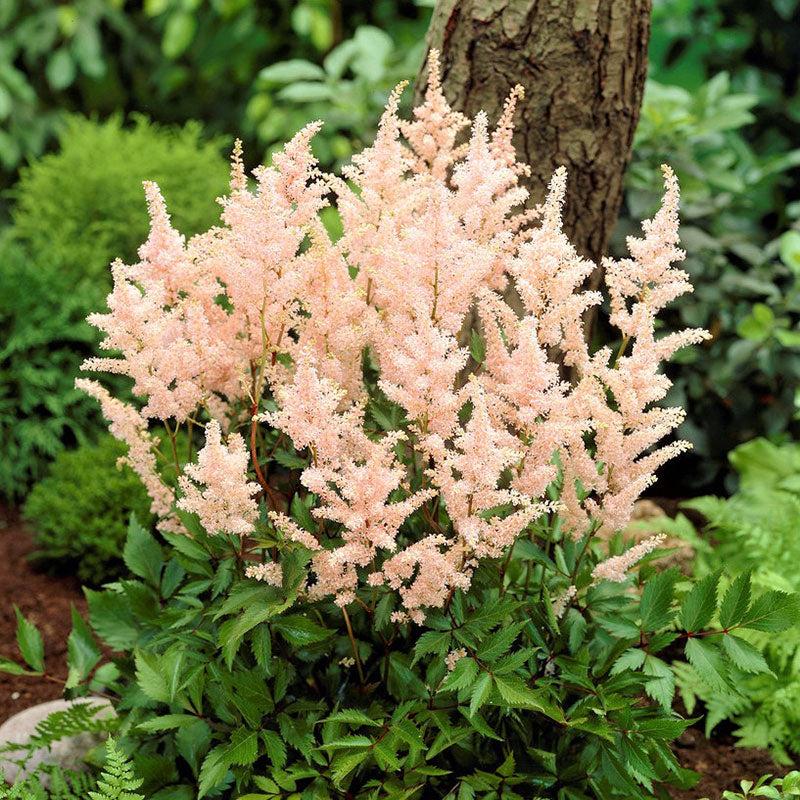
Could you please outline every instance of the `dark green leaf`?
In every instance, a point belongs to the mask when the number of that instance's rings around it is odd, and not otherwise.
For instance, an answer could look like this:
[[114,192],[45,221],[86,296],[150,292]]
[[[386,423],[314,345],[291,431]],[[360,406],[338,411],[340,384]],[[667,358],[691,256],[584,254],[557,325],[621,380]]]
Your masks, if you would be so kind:
[[153,587],[158,587],[160,583],[160,577],[163,564],[163,555],[160,547],[152,535],[139,524],[134,515],[132,515],[129,523],[128,534],[123,552],[123,558],[127,567],[136,575],[144,579]]
[[681,609],[681,623],[688,632],[693,633],[700,631],[708,625],[712,618],[716,609],[717,601],[717,589],[720,573],[716,572],[696,583],[684,600]]
[[271,624],[288,643],[296,647],[303,647],[326,640],[331,636],[332,632],[305,617],[298,615],[292,615],[274,620]]
[[712,688],[722,690],[727,689],[726,672],[725,666],[719,651],[715,646],[700,638],[691,638],[687,641],[685,652],[688,659],[695,668],[700,678]]
[[797,624],[800,620],[800,605],[797,594],[790,594],[774,590],[765,593],[756,599],[740,623],[741,627],[767,632],[781,632]]
[[752,673],[771,672],[761,652],[749,642],[739,637],[729,634],[723,634],[723,648],[732,662],[738,667],[746,672]]
[[653,575],[646,583],[641,595],[640,609],[643,631],[655,631],[667,625],[672,621],[673,615],[671,605],[674,594],[674,589],[678,576],[678,569],[671,569]]
[[101,658],[101,651],[94,639],[88,624],[79,614],[74,606],[72,606],[72,621],[73,627],[67,642],[68,654],[68,678],[65,686],[69,689],[77,687],[81,682],[85,680]]
[[19,651],[26,663],[37,672],[44,672],[44,646],[42,637],[38,629],[21,614],[19,609],[15,604],[14,609],[17,620],[17,631],[16,635]]
[[729,629],[739,624],[744,618],[750,603],[750,595],[751,573],[749,571],[740,575],[732,581],[725,593],[720,608],[720,623],[723,629]]

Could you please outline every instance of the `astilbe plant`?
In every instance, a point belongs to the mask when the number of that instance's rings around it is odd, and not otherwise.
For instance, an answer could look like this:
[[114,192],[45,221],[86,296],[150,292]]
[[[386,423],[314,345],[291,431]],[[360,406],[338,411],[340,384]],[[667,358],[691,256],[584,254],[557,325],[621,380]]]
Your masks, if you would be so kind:
[[[595,266],[574,251],[560,225],[567,174],[557,170],[543,205],[527,208],[526,167],[514,157],[512,117],[522,91],[516,88],[492,131],[484,113],[470,121],[447,106],[433,55],[426,98],[410,122],[397,118],[400,87],[391,96],[374,142],[337,178],[318,172],[309,146],[319,124],[308,125],[248,183],[237,147],[220,226],[186,241],[174,230],[156,185],[145,184],[153,226],[136,265],[116,263],[108,313],[92,315],[114,357],[87,361],[87,368],[131,377],[139,406],[124,404],[90,379],[78,384],[97,399],[150,494],[168,552],[133,522],[124,561],[137,577],[88,594],[93,630],[120,656],[95,671],[101,653],[83,627],[75,634],[90,654],[70,672],[70,691],[81,693],[101,686],[117,703],[120,745],[133,753],[146,790],[164,797],[334,797],[563,798],[650,797],[664,780],[686,781],[666,743],[688,724],[670,710],[675,678],[659,652],[678,640],[694,662],[723,666],[720,640],[746,624],[778,631],[790,623],[787,597],[770,597],[766,623],[742,592],[721,630],[707,630],[716,609],[716,582],[706,581],[685,594],[679,619],[675,593],[686,592],[674,570],[659,574],[649,565],[658,537],[626,550],[618,533],[659,465],[685,448],[681,442],[659,445],[683,418],[679,409],[658,406],[670,384],[659,367],[675,350],[707,336],[697,329],[656,337],[657,313],[691,286],[678,267],[678,183],[666,167],[663,207],[630,244],[631,258],[604,263],[611,322],[620,332],[620,348],[589,351],[582,318],[603,296],[581,288]],[[157,470],[159,446],[171,453],[182,475],[176,492]],[[332,242],[318,216],[334,196],[344,234]],[[526,313],[518,317],[506,300],[511,281]],[[191,443],[203,428],[206,442],[194,458]],[[181,428],[189,432],[189,448],[178,447]],[[578,377],[564,381],[562,364]]]

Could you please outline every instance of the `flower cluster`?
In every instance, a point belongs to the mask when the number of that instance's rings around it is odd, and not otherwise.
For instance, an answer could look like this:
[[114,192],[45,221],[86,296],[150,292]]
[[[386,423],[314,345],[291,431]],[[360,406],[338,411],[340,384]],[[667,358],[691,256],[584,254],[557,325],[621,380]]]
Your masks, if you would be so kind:
[[[626,525],[633,503],[662,463],[688,446],[681,442],[658,445],[682,420],[680,409],[658,407],[670,385],[660,366],[680,347],[703,340],[705,332],[694,329],[656,338],[657,316],[667,303],[691,289],[679,263],[677,179],[666,167],[663,207],[644,226],[644,237],[629,239],[630,259],[603,261],[613,326],[619,330],[620,348],[590,351],[584,320],[604,295],[581,288],[597,266],[578,255],[561,227],[567,173],[557,170],[544,203],[531,209],[522,180],[531,171],[517,160],[511,140],[520,87],[513,90],[494,129],[483,112],[470,120],[450,108],[441,91],[435,52],[424,102],[407,122],[397,116],[401,86],[390,97],[373,145],[355,157],[341,179],[318,172],[309,144],[320,123],[304,127],[249,184],[236,145],[229,196],[222,199],[221,225],[187,241],[173,229],[157,186],[145,184],[153,227],[136,265],[115,264],[108,313],[91,316],[116,357],[90,360],[85,367],[127,375],[144,401],[140,411],[110,398],[92,381],[80,385],[100,398],[115,434],[130,444],[130,461],[145,481],[161,519],[175,521],[175,509],[196,514],[208,533],[247,536],[256,521],[259,489],[271,503],[269,518],[289,546],[311,550],[311,577],[305,589],[313,599],[330,595],[343,607],[354,601],[361,585],[397,592],[402,608],[394,618],[418,620],[469,585],[480,560],[500,557],[545,513],[558,513],[574,540]],[[288,503],[261,474],[263,433],[278,435],[310,460],[299,481],[312,496],[317,531],[290,518]],[[157,477],[148,420],[193,425],[206,420],[206,445],[179,478],[177,499]],[[594,577],[618,580],[649,545],[597,566]],[[374,402],[395,404],[395,429],[375,430],[368,412]],[[319,216],[334,195],[342,236],[334,242]],[[247,568],[254,578],[279,584],[281,570],[276,562]],[[482,342],[471,358],[464,338]],[[508,302],[512,291],[519,297],[522,316]],[[567,590],[557,605],[562,612],[572,596]],[[365,367],[377,373],[377,383],[366,381]],[[261,487],[247,477],[250,462]],[[249,430],[247,447],[237,428]]]

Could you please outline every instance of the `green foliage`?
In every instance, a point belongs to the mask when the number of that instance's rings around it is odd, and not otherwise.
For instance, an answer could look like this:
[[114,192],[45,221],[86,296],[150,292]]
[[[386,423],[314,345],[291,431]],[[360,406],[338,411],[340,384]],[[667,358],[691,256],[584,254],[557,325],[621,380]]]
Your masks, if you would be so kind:
[[103,426],[95,403],[73,387],[83,359],[97,354],[97,332],[84,321],[87,314],[101,307],[110,282],[109,262],[116,257],[135,261],[137,245],[146,238],[149,223],[141,180],[159,180],[167,198],[180,207],[175,216],[190,232],[210,225],[219,217],[214,198],[226,192],[228,169],[217,142],[204,141],[196,124],[180,129],[159,128],[138,117],[132,128],[124,128],[118,116],[102,124],[72,117],[61,135],[61,150],[25,168],[15,190],[14,227],[0,233],[0,453],[0,495],[12,500],[24,495],[32,483],[42,478],[60,450],[93,441]]
[[24,516],[34,527],[37,549],[35,558],[59,569],[72,572],[89,585],[99,585],[124,573],[122,554],[131,513],[147,525],[150,521],[150,501],[140,479],[126,466],[117,467],[117,460],[126,453],[126,448],[108,434],[95,445],[85,445],[74,451],[60,453],[54,460],[49,475],[35,485],[24,504]]
[[103,772],[97,782],[97,789],[88,793],[89,800],[144,800],[144,796],[134,791],[142,785],[142,779],[136,778],[131,762],[118,748],[112,738],[107,741],[107,758]]
[[16,781],[13,786],[7,787],[0,780],[0,800],[145,800],[144,796],[134,791],[142,785],[142,780],[136,777],[130,759],[125,756],[116,745],[110,737],[106,744],[106,758],[101,774],[97,777],[87,773],[70,771],[48,765],[41,770],[48,777],[48,783],[46,789],[38,775]]
[[681,238],[688,255],[685,264],[695,291],[676,302],[668,327],[697,326],[710,330],[713,338],[706,346],[681,352],[669,370],[674,382],[669,401],[685,406],[690,414],[678,433],[694,443],[694,452],[680,467],[681,475],[666,469],[663,479],[678,494],[688,495],[695,486],[717,486],[727,471],[726,455],[733,447],[758,435],[777,435],[797,428],[795,394],[800,378],[800,240],[793,230],[774,240],[775,199],[790,170],[800,164],[800,151],[782,147],[756,150],[745,139],[744,132],[755,119],[753,110],[760,98],[755,93],[735,91],[726,72],[691,90],[650,82],[647,87],[640,125],[636,133],[633,162],[627,177],[626,209],[619,234],[633,233],[633,220],[649,214],[658,202],[652,191],[660,164],[671,163],[682,182]]
[[82,359],[95,353],[97,334],[84,320],[89,308],[100,300],[99,292],[91,286],[76,283],[71,277],[41,260],[32,257],[5,232],[0,232],[0,454],[0,495],[7,499],[21,496],[33,481],[43,477],[52,459],[62,448],[84,442],[102,425],[96,404],[73,387]]
[[388,94],[402,79],[413,79],[421,64],[425,42],[421,37],[410,46],[397,44],[388,33],[374,26],[360,26],[351,39],[345,40],[327,54],[321,65],[308,60],[294,59],[273,63],[260,71],[247,110],[248,123],[255,125],[260,140],[270,150],[281,148],[297,129],[312,120],[323,119],[326,123],[314,142],[315,155],[326,165],[343,163],[369,143]]
[[404,46],[422,40],[427,23],[429,5],[383,0],[367,4],[352,0],[277,0],[268,4],[249,0],[226,2],[203,0],[191,3],[153,2],[134,4],[80,0],[67,4],[46,0],[3,0],[0,7],[0,164],[10,176],[21,161],[39,156],[62,128],[64,111],[106,115],[118,109],[146,112],[151,118],[168,123],[198,118],[213,132],[243,131],[250,148],[264,138],[258,128],[266,122],[264,87],[252,85],[260,68],[290,57],[317,61],[362,25],[379,25]]
[[48,765],[41,770],[47,777],[49,782],[46,789],[38,775],[22,780],[18,780],[11,786],[7,786],[0,780],[0,800],[88,800],[88,793],[95,784],[96,780],[93,776],[87,773],[66,770]]
[[16,201],[12,214],[16,234],[40,260],[52,262],[77,281],[87,276],[106,285],[110,276],[108,266],[117,256],[128,263],[136,258],[137,246],[146,239],[149,223],[141,182],[148,179],[159,183],[169,207],[175,209],[174,217],[177,227],[189,234],[208,228],[218,220],[219,210],[214,199],[227,191],[228,167],[221,153],[222,141],[204,141],[199,125],[191,123],[182,128],[163,128],[148,122],[144,117],[135,117],[133,127],[124,127],[120,115],[101,123],[74,116],[69,118],[59,137],[59,150],[23,168],[13,194]]
[[[735,733],[742,745],[769,748],[777,760],[787,763],[800,751],[800,636],[794,628],[775,637],[775,626],[783,626],[788,621],[776,607],[782,602],[782,593],[800,589],[797,567],[800,557],[800,444],[775,445],[761,438],[736,448],[729,457],[740,478],[739,490],[730,498],[704,497],[683,504],[707,518],[707,530],[714,540],[714,547],[694,541],[699,550],[694,572],[707,576],[700,583],[712,580],[720,568],[740,577],[730,583],[724,595],[719,616],[720,627],[729,629],[736,620],[746,620],[748,632],[723,642],[727,654],[737,669],[733,672],[735,692],[720,692],[697,674],[697,666],[676,665],[678,685],[691,714],[699,697],[709,710],[705,725],[709,733],[721,720],[730,719],[738,726]],[[674,534],[686,536],[686,518],[667,524]],[[758,597],[746,613],[742,610],[750,601],[749,592],[750,576]]]
[[[754,782],[750,780],[740,780],[741,792],[728,790],[723,791],[721,800],[744,800],[748,798],[767,798],[771,800],[783,800],[800,796],[800,771],[795,770],[790,772],[782,778],[774,778],[770,775],[763,776]],[[707,797],[700,800],[709,800]]]
[[[645,564],[634,584],[591,583],[594,545],[562,538],[557,526],[536,532],[550,542],[545,551],[526,538],[517,543],[502,570],[499,563],[482,565],[468,593],[455,592],[444,611],[431,613],[422,626],[393,623],[394,592],[364,587],[348,611],[354,638],[348,634],[341,609],[332,603],[302,600],[309,556],[274,529],[264,514],[244,557],[257,560],[261,551],[278,547],[284,578],[279,588],[243,579],[240,550],[222,537],[209,537],[186,515],[193,538],[167,533],[167,552],[141,527],[132,524],[124,556],[135,577],[87,593],[92,631],[76,614],[68,656],[71,693],[78,696],[103,689],[115,699],[117,718],[101,720],[87,709],[46,724],[36,743],[79,727],[112,729],[122,752],[130,753],[142,786],[125,783],[126,791],[175,798],[277,797],[295,792],[300,798],[433,796],[459,798],[649,798],[663,781],[689,785],[692,776],[679,767],[667,744],[689,724],[670,709],[675,680],[664,649],[681,642],[693,666],[709,685],[727,688],[740,669],[762,670],[739,634],[750,629],[786,630],[798,613],[797,596],[777,593],[753,598],[742,580],[720,593],[717,573],[690,587],[675,570],[659,574]],[[580,590],[559,620],[551,600],[573,578]],[[100,660],[101,642],[117,652],[111,663]],[[714,616],[726,618],[726,630],[708,626]],[[21,620],[21,640],[31,638],[28,624]],[[6,660],[0,670],[24,669]]]

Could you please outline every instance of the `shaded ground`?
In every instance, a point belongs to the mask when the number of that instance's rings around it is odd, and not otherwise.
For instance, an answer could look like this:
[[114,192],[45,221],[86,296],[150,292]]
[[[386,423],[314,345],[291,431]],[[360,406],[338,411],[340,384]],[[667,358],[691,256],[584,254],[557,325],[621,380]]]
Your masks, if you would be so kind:
[[[20,524],[18,513],[0,507],[0,655],[21,663],[16,644],[16,621],[13,604],[17,605],[25,616],[38,627],[44,637],[46,668],[53,679],[66,679],[66,641],[71,629],[71,604],[75,604],[79,611],[86,612],[86,604],[78,582],[73,578],[56,578],[35,570],[27,561],[26,556],[32,549],[31,534]],[[29,706],[61,697],[61,686],[57,681],[0,673],[0,724],[9,717]]]
[[[73,578],[55,578],[34,569],[26,558],[33,546],[30,532],[22,525],[15,511],[0,508],[0,655],[19,661],[16,645],[16,621],[12,605],[16,603],[24,615],[38,626],[44,637],[47,669],[53,680],[48,681],[0,673],[0,723],[26,707],[61,697],[61,687],[57,680],[66,678],[65,658],[67,638],[71,629],[70,607],[73,602],[83,614],[87,609],[78,581]],[[766,773],[784,774],[764,751],[734,747],[735,740],[728,731],[722,730],[709,740],[704,739],[701,728],[695,727],[687,730],[675,744],[674,749],[682,766],[694,770],[704,776],[693,790],[672,790],[672,800],[694,800],[702,796],[717,800],[725,788],[735,789],[742,778],[754,780]]]
[[755,781],[764,774],[783,775],[789,770],[777,766],[768,753],[755,749],[736,747],[734,737],[726,732],[715,732],[711,739],[704,738],[702,727],[690,727],[672,747],[682,767],[693,770],[701,775],[699,782],[690,790],[670,790],[672,800],[695,800],[699,798],[718,799],[724,789],[739,789],[739,780],[746,779]]

